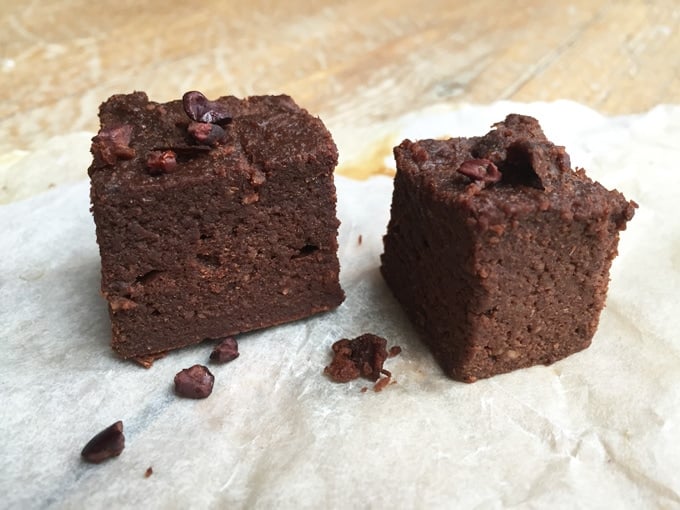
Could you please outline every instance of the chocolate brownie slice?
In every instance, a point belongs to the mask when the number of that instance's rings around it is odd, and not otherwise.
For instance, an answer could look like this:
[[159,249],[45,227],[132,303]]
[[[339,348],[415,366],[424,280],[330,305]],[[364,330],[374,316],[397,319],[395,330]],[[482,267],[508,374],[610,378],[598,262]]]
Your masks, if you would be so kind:
[[390,222],[385,236],[381,270],[388,285],[413,322],[423,331],[423,338],[447,374],[454,379],[468,382],[536,364],[549,364],[587,347],[594,335],[605,300],[611,262],[616,255],[619,233],[634,214],[635,203],[589,179],[582,169],[572,170],[565,150],[547,140],[535,118],[511,114],[485,136],[444,140],[403,141],[394,151],[397,165]]
[[262,96],[239,99],[229,96],[211,102],[198,92],[187,93],[183,101],[177,100],[162,104],[150,101],[143,92],[113,96],[100,107],[101,128],[92,145],[93,163],[89,169],[92,205],[102,263],[102,292],[108,301],[113,333],[112,348],[124,358],[146,355],[298,319],[336,307],[345,299],[338,278],[336,198],[332,172],[337,163],[337,150],[325,125],[286,96]]

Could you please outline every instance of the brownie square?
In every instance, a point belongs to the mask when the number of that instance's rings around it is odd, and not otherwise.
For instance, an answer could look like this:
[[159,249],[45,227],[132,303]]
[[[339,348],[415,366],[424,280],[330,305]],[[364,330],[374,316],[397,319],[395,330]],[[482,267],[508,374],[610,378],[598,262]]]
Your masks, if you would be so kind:
[[394,151],[397,164],[390,221],[385,237],[381,271],[388,285],[412,321],[421,329],[423,338],[446,373],[454,379],[468,382],[536,364],[550,364],[588,346],[595,332],[607,292],[610,265],[617,252],[619,233],[634,214],[635,203],[589,179],[582,169],[572,170],[565,150],[547,140],[535,118],[511,114],[484,137],[413,141],[405,140]]
[[299,319],[337,307],[345,298],[338,279],[336,197],[332,173],[337,163],[337,149],[325,125],[286,96],[262,96],[239,99],[229,96],[211,102],[198,92],[187,93],[183,99],[161,104],[149,100],[144,92],[113,96],[100,106],[101,128],[92,145],[93,162],[89,170],[91,181],[91,200],[102,264],[102,293],[108,301],[112,327],[112,347],[122,358],[141,357],[200,342]]

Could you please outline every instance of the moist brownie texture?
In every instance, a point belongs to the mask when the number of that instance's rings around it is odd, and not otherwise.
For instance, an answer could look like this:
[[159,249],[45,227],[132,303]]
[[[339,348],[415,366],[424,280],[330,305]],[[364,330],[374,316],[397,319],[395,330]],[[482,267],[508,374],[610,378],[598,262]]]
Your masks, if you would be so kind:
[[446,373],[454,379],[468,382],[536,364],[549,364],[587,347],[594,335],[605,300],[611,262],[616,255],[619,233],[634,214],[635,203],[589,179],[582,169],[572,170],[565,150],[547,140],[535,118],[511,114],[484,137],[413,141],[406,140],[394,149],[397,166],[389,226],[385,236],[381,270],[388,285],[412,321],[421,329],[423,338]]
[[108,301],[112,327],[112,347],[122,358],[138,357],[302,318],[337,307],[345,299],[338,280],[336,197],[332,174],[337,162],[337,149],[325,125],[286,96],[259,96],[241,100],[231,96],[209,101],[198,92],[187,93],[184,99],[161,104],[149,101],[144,92],[113,96],[100,107],[101,128],[92,145],[93,162],[90,168],[92,206],[102,264],[102,292]]

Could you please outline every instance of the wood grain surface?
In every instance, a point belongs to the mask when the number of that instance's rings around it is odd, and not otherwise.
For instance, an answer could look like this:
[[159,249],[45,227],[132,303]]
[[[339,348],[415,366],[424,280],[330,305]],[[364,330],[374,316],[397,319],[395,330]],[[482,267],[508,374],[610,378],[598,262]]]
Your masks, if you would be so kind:
[[336,2],[253,0],[183,2],[122,0],[94,2],[88,0],[0,1],[0,156],[38,148],[53,136],[81,130],[97,130],[97,106],[111,94],[143,89],[154,100],[170,100],[190,89],[202,90],[207,96],[287,93],[326,123],[344,150],[342,172],[362,177],[379,170],[366,165],[351,165],[373,149],[361,141],[375,140],[394,118],[432,104],[487,103],[503,99],[522,101],[572,99],[611,115],[644,111],[659,103],[680,103],[680,1],[610,0],[571,0],[567,2],[480,0],[476,1],[350,0]]

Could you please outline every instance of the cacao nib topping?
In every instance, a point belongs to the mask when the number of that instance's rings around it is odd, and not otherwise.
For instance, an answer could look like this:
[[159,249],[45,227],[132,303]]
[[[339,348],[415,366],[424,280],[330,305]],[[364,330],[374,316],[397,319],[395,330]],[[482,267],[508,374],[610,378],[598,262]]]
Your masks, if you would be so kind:
[[85,446],[81,452],[81,456],[84,461],[91,463],[100,463],[107,459],[120,455],[125,446],[125,438],[123,432],[123,425],[122,421],[118,421],[100,432],[91,439]]
[[200,144],[212,146],[225,141],[226,137],[226,132],[222,127],[216,124],[201,122],[194,122],[189,123],[188,130],[189,134]]
[[173,172],[177,166],[176,153],[172,150],[166,150],[164,151],[152,151],[147,154],[146,164],[149,174],[154,175],[159,175]]
[[214,362],[221,363],[229,362],[235,359],[239,356],[237,341],[232,337],[224,338],[221,343],[216,346],[210,355],[210,360]]
[[184,94],[182,101],[184,109],[189,118],[197,122],[217,124],[222,126],[230,122],[232,118],[230,114],[223,105],[216,101],[210,101],[201,93],[197,91],[191,91]]
[[214,376],[204,365],[195,365],[189,368],[184,369],[177,373],[174,379],[175,391],[177,395],[188,398],[200,399],[208,397],[212,392],[214,381]]
[[109,165],[115,164],[118,159],[128,160],[134,158],[136,154],[135,150],[129,146],[131,139],[133,129],[131,125],[125,124],[116,126],[108,127],[101,130],[93,139],[93,152],[100,157],[103,162]]
[[480,181],[485,184],[492,184],[500,181],[502,177],[501,173],[492,161],[485,159],[472,159],[462,163],[457,171],[475,181]]

